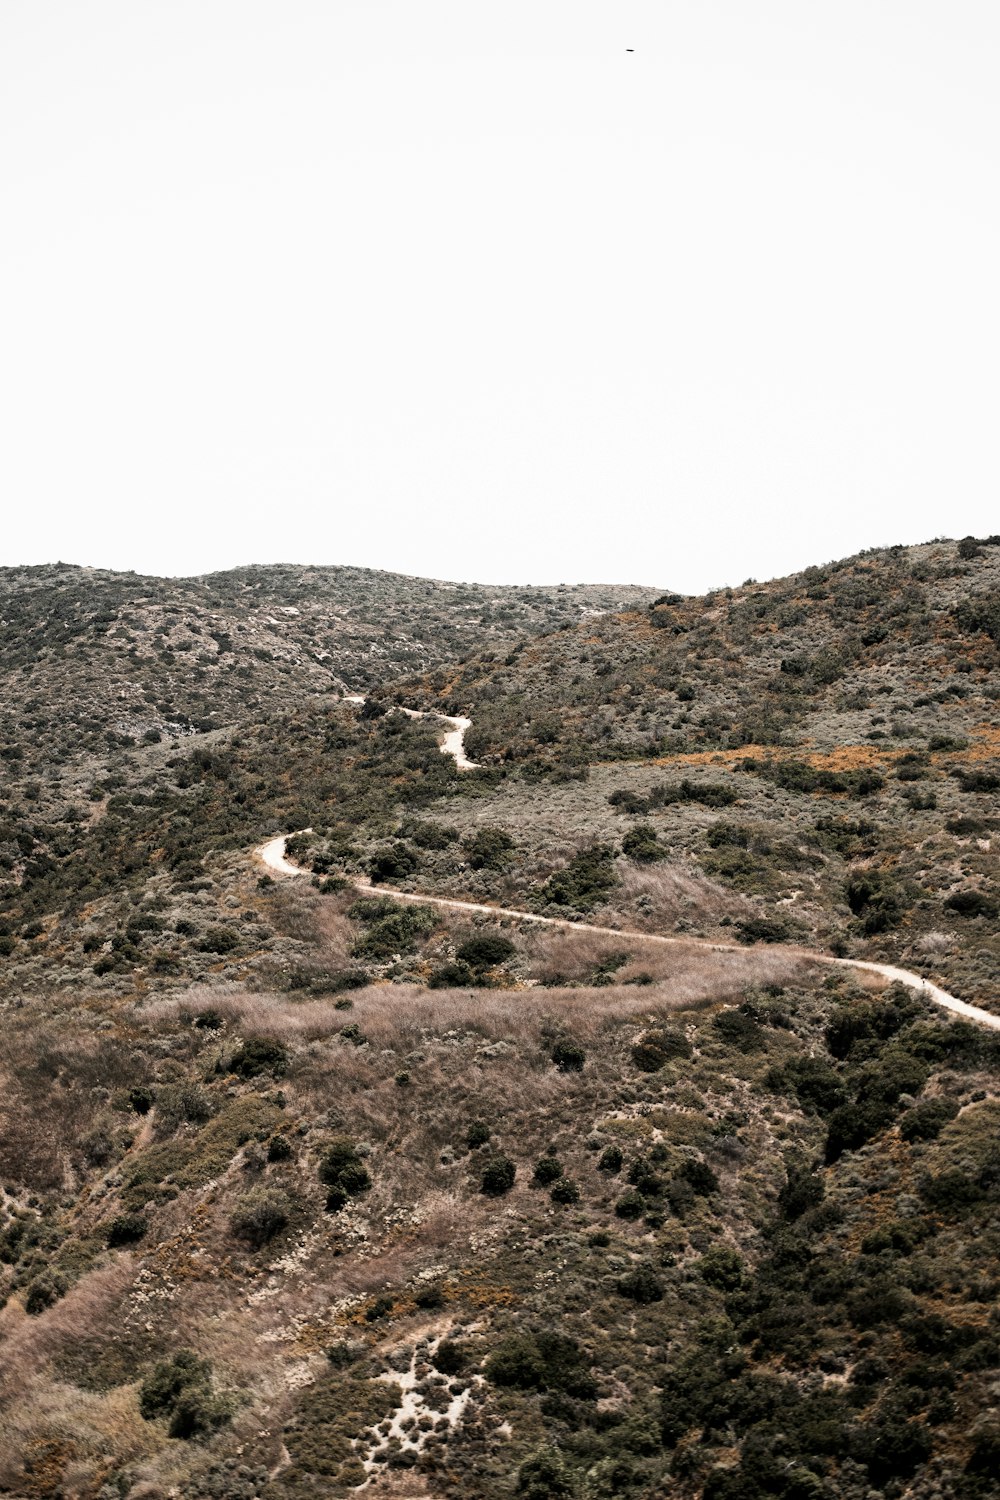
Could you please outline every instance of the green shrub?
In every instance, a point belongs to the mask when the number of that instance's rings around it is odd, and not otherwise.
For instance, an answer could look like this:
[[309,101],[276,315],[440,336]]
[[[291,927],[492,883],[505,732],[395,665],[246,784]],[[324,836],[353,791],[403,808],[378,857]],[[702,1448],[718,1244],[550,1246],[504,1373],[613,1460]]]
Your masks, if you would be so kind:
[[148,1219],[142,1213],[134,1212],[119,1215],[109,1221],[105,1228],[105,1241],[109,1248],[135,1243],[143,1238],[149,1227]]
[[208,927],[203,938],[195,945],[198,950],[209,953],[224,954],[234,952],[240,945],[240,935],[234,928],[218,925]]
[[688,1184],[696,1195],[708,1196],[718,1191],[719,1184],[717,1175],[706,1162],[696,1159],[689,1159],[683,1162],[675,1175],[679,1180]]
[[765,1034],[749,1007],[744,1004],[738,1008],[725,1010],[716,1015],[712,1022],[713,1028],[725,1042],[743,1053],[763,1050],[766,1046]]
[[503,1338],[487,1358],[484,1368],[487,1379],[493,1384],[525,1390],[560,1391],[579,1400],[594,1400],[597,1394],[597,1387],[576,1341],[571,1338],[549,1330],[534,1332],[513,1333]]
[[815,1173],[800,1170],[790,1172],[785,1183],[779,1191],[778,1200],[779,1211],[786,1220],[795,1220],[811,1209],[815,1207],[823,1200],[825,1189],[823,1179]]
[[852,912],[860,921],[865,934],[872,935],[885,931],[897,925],[906,910],[906,900],[903,892],[895,879],[886,872],[875,870],[867,870],[851,875],[844,886],[847,902]]
[[63,1296],[67,1289],[67,1284],[62,1276],[54,1272],[49,1272],[35,1278],[27,1286],[25,1297],[25,1311],[30,1317],[39,1315]]
[[987,893],[973,889],[965,889],[954,893],[945,899],[944,906],[962,916],[973,918],[980,917],[995,918],[1000,910],[1000,904]]
[[495,1197],[504,1195],[513,1187],[516,1175],[516,1164],[507,1156],[499,1154],[489,1160],[482,1171],[480,1191],[485,1195]]
[[830,1118],[824,1149],[824,1158],[827,1164],[835,1163],[845,1151],[858,1150],[889,1124],[892,1118],[892,1109],[880,1101],[851,1102],[835,1110]]
[[283,1044],[275,1040],[263,1037],[249,1037],[242,1045],[230,1060],[229,1071],[245,1078],[253,1078],[265,1073],[281,1077],[286,1070],[288,1058],[287,1050]]
[[410,840],[420,848],[438,851],[446,848],[458,838],[458,831],[449,826],[427,821],[408,819],[399,830],[400,836]]
[[179,1439],[188,1439],[207,1436],[230,1420],[231,1409],[228,1403],[213,1392],[210,1361],[199,1359],[191,1350],[181,1350],[170,1360],[158,1363],[139,1388],[139,1410],[145,1420],[168,1419],[168,1436]]
[[614,1210],[617,1217],[627,1220],[636,1220],[643,1216],[647,1206],[646,1200],[641,1193],[634,1188],[629,1188],[616,1203]]
[[735,925],[738,940],[748,946],[757,942],[780,943],[788,940],[791,935],[791,930],[788,924],[779,918],[759,916],[739,920]]
[[645,864],[654,863],[667,857],[668,851],[659,841],[655,830],[650,824],[640,823],[633,826],[623,838],[622,845],[624,854],[638,863]]
[[614,850],[609,846],[595,843],[574,856],[567,868],[551,876],[540,891],[540,899],[544,903],[586,911],[605,899],[618,880],[614,867]]
[[[361,920],[370,922],[369,930],[354,946],[354,956],[382,960],[413,952],[420,938],[437,927],[439,919],[430,907],[418,905],[403,905],[389,901],[377,917],[362,917]],[[357,902],[348,910],[349,917],[361,908],[377,907],[379,903]]]
[[559,1500],[574,1495],[574,1486],[558,1449],[548,1448],[539,1451],[524,1461],[518,1470],[516,1492],[526,1500]]
[[456,950],[456,956],[459,962],[474,970],[481,971],[489,969],[506,962],[514,956],[517,950],[514,943],[500,934],[484,933],[473,937],[462,943]]
[[251,1189],[238,1200],[230,1217],[230,1229],[238,1237],[246,1240],[256,1248],[262,1247],[287,1227],[290,1215],[290,1204],[285,1194],[265,1187]]
[[545,1155],[536,1162],[533,1174],[533,1182],[538,1185],[547,1186],[553,1183],[563,1175],[563,1167],[556,1157],[551,1155]]
[[270,1137],[267,1143],[266,1158],[269,1163],[279,1163],[286,1162],[292,1159],[294,1155],[293,1146],[288,1136],[284,1134],[277,1134]]
[[968,793],[991,793],[1000,789],[1000,775],[993,772],[980,769],[956,769],[953,774],[958,781],[962,791]]
[[463,963],[449,963],[434,969],[429,976],[427,981],[428,987],[432,989],[474,987],[482,984],[482,974],[476,974]]
[[616,1174],[621,1170],[624,1158],[621,1148],[615,1144],[611,1144],[604,1149],[598,1161],[598,1168],[602,1171],[612,1174]]
[[492,1133],[490,1126],[485,1121],[478,1120],[471,1122],[466,1135],[466,1145],[469,1150],[475,1149],[487,1143],[491,1139]]
[[619,1294],[642,1305],[646,1305],[662,1300],[664,1293],[664,1284],[649,1263],[643,1262],[622,1275],[617,1281],[616,1286]]
[[920,1104],[904,1113],[899,1121],[900,1134],[905,1141],[931,1140],[937,1137],[943,1126],[958,1115],[958,1107],[953,1101],[941,1098]]
[[348,1137],[338,1137],[331,1141],[321,1157],[318,1170],[319,1180],[328,1188],[327,1207],[331,1211],[336,1211],[344,1207],[349,1198],[367,1191],[371,1186],[371,1178],[353,1142]]
[[656,1028],[641,1035],[631,1049],[632,1062],[641,1070],[647,1072],[656,1072],[673,1059],[691,1057],[693,1050],[691,1044],[682,1032],[667,1028]]
[[467,1365],[469,1357],[469,1351],[467,1346],[459,1341],[445,1338],[441,1340],[431,1358],[434,1367],[441,1373],[447,1376],[452,1376],[457,1374]]
[[405,843],[398,841],[376,852],[369,864],[369,873],[371,881],[376,884],[388,881],[405,879],[419,868],[419,861],[414,851]]
[[738,1254],[726,1246],[718,1245],[711,1248],[696,1264],[695,1268],[707,1284],[725,1292],[735,1291],[742,1285],[744,1278],[743,1262]]
[[470,866],[474,869],[484,868],[498,870],[506,869],[510,865],[512,852],[515,847],[514,841],[504,829],[492,826],[482,828],[465,840],[463,846],[466,852]]
[[552,1061],[561,1072],[578,1072],[583,1069],[586,1059],[586,1054],[583,1048],[571,1038],[561,1038],[555,1042],[551,1053]]
[[550,1198],[552,1202],[565,1206],[577,1203],[580,1199],[580,1191],[578,1185],[571,1179],[562,1176],[550,1189]]
[[847,1102],[847,1093],[841,1077],[824,1059],[817,1057],[804,1057],[790,1060],[783,1068],[770,1069],[765,1080],[767,1087],[777,1092],[793,1092],[803,1108],[825,1116]]

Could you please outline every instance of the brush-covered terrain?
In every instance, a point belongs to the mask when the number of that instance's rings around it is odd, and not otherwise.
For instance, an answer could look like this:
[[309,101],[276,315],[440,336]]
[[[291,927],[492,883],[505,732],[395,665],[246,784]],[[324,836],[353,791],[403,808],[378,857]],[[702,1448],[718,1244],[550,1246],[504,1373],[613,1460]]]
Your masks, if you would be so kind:
[[[0,1493],[26,1500],[302,1500],[351,1494],[654,1500],[987,1500],[1000,1468],[1000,1033],[937,1008],[917,990],[821,960],[835,956],[896,962],[999,1015],[1000,546],[991,538],[882,551],[699,599],[632,589],[488,590],[341,569],[268,568],[173,582],[67,568],[8,570],[0,578],[5,690],[0,745]],[[397,706],[470,717],[468,771],[440,751],[441,725]],[[280,832],[302,875],[270,871],[253,851]],[[523,919],[435,905],[439,897],[525,911]]]

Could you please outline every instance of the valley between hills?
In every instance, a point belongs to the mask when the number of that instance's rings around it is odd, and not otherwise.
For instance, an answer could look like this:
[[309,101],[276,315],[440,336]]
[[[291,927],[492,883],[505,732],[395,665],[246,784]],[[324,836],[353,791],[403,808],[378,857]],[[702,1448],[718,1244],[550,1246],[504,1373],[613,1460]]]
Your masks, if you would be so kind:
[[22,1500],[292,1500],[338,1496],[723,1500],[987,1500],[1000,1470],[1000,877],[1000,536],[886,549],[696,598],[634,587],[481,588],[343,568],[254,568],[176,581],[67,566],[0,570],[0,1352],[0,1493]]

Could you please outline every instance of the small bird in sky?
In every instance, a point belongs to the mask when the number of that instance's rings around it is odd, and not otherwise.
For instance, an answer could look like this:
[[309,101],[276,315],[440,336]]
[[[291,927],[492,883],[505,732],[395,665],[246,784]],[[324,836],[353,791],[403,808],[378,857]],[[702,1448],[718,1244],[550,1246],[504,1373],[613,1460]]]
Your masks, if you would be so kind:
[[628,53],[632,53],[634,52],[634,48],[626,48],[626,52]]

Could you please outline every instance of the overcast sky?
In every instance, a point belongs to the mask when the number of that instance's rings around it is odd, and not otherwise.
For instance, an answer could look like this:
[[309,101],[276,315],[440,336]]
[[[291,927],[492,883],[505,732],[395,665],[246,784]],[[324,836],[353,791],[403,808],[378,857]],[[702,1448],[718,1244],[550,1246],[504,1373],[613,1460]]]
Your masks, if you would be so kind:
[[490,582],[632,581],[692,590],[776,575],[873,545],[998,531],[1000,373],[1000,7],[991,0],[102,0],[4,0],[0,10],[0,563],[68,561],[175,575],[256,562],[346,563]]

